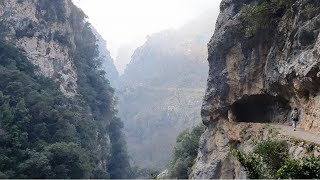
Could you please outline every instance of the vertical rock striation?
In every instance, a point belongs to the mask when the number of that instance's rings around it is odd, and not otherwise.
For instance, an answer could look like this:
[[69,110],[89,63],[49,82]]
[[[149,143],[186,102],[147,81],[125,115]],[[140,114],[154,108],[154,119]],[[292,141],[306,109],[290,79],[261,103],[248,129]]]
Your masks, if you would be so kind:
[[[29,0],[23,1],[10,0],[1,2],[0,11],[0,21],[2,36],[16,44],[16,46],[22,48],[33,64],[39,67],[38,73],[46,77],[53,78],[59,85],[62,92],[68,96],[74,96],[76,93],[77,83],[76,85],[77,76],[72,58],[72,52],[75,50],[74,35],[79,29],[83,28],[85,23],[79,24],[76,20],[79,13],[75,12],[75,9],[73,5],[70,1],[61,0],[55,1],[56,5],[52,6],[48,0],[33,1]],[[78,23],[77,27],[74,26]]]
[[[86,20],[86,15],[69,0],[6,0],[0,2],[0,38],[2,47],[0,55],[1,61],[0,67],[3,79],[0,94],[12,99],[19,99],[25,107],[25,118],[30,118],[26,126],[18,126],[20,118],[18,113],[11,115],[17,119],[6,126],[5,116],[0,116],[0,141],[10,141],[10,128],[20,128],[18,132],[25,136],[25,146],[11,148],[12,150],[24,152],[23,158],[17,158],[20,153],[6,153],[7,145],[1,146],[2,163],[6,161],[6,157],[13,159],[7,166],[2,166],[0,170],[0,177],[19,178],[125,178],[131,177],[131,171],[125,145],[124,136],[121,129],[123,125],[117,114],[114,91],[105,77],[117,77],[118,75],[103,41]],[[66,159],[62,161],[58,158],[59,163],[46,161],[50,171],[42,172],[35,167],[32,172],[27,170],[24,175],[19,168],[26,168],[23,163],[33,159],[30,154],[24,153],[29,151],[43,153],[47,151],[46,146],[59,147],[61,142],[61,147],[66,149],[75,147],[84,151],[75,150],[80,156],[86,157],[90,163],[81,162],[79,170],[75,167],[69,168],[59,164],[74,162],[82,161],[82,158]],[[18,52],[22,51],[24,57],[35,66],[35,72],[31,67],[27,66],[32,73],[27,74],[17,66],[16,60],[23,56],[18,54],[10,58],[6,57],[6,50],[12,46]],[[14,88],[12,92],[7,90],[11,83],[20,84],[19,78],[14,79],[12,74],[19,76],[25,75],[30,81],[24,80],[26,85],[20,89]],[[54,166],[60,166],[64,174],[55,173]],[[10,100],[8,107],[16,107],[16,101]],[[34,139],[42,143],[40,148],[34,144]],[[5,61],[12,63],[12,67],[6,67]],[[47,131],[51,133],[43,135],[37,131]],[[102,70],[109,70],[106,66],[110,66],[110,71],[105,74]],[[22,64],[25,58],[18,61]],[[5,43],[11,44],[6,48]],[[0,114],[5,112],[2,108]],[[22,91],[17,94],[16,90]],[[34,134],[35,138],[29,134]],[[65,146],[70,143],[70,147]],[[10,163],[14,164],[11,168]]]
[[[319,92],[320,84],[320,5],[318,1],[305,0],[281,1],[274,0],[270,1],[258,0],[222,0],[220,7],[220,14],[216,23],[216,30],[208,45],[209,74],[206,92],[203,102],[201,113],[203,121],[209,128],[201,139],[198,159],[191,174],[191,178],[231,178],[238,177],[234,170],[235,164],[226,153],[227,145],[233,142],[230,133],[230,128],[225,128],[234,121],[258,123],[287,123],[289,119],[289,113],[292,107],[300,108],[302,121],[300,126],[308,131],[319,132],[320,128],[320,96]],[[257,16],[252,17],[255,24],[246,23],[250,17],[244,17],[245,7],[251,9],[264,3],[272,10],[262,15],[260,20]]]

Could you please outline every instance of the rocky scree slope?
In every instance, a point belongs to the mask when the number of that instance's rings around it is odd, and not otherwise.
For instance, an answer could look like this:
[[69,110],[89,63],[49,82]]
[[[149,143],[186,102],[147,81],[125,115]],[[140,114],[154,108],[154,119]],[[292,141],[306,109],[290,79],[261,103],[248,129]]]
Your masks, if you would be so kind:
[[[288,123],[291,108],[296,107],[300,108],[302,121],[300,127],[307,131],[315,133],[320,133],[320,97],[319,93],[320,83],[320,2],[310,0],[292,0],[288,1],[274,0],[269,1],[261,0],[222,0],[220,7],[220,14],[216,23],[215,32],[208,45],[209,54],[208,59],[210,68],[206,92],[203,102],[201,113],[203,122],[208,128],[202,137],[197,161],[194,166],[191,178],[231,178],[240,177],[239,169],[227,152],[227,145],[237,141],[239,147],[249,148],[253,145],[246,143],[252,139],[261,140],[263,136],[258,136],[259,133],[266,133],[266,130],[251,132],[251,135],[247,138],[233,136],[234,126],[239,123]],[[237,132],[245,133],[245,129],[237,129]]]

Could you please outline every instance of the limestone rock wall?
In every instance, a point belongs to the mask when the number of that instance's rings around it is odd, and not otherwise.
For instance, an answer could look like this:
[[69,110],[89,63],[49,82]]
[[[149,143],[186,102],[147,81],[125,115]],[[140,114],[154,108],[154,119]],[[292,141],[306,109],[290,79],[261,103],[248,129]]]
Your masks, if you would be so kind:
[[76,85],[77,77],[72,57],[72,54],[75,48],[74,37],[76,32],[81,30],[85,24],[84,20],[77,21],[77,19],[83,18],[84,14],[75,7],[70,0],[59,0],[55,1],[43,0],[6,0],[0,2],[0,18],[1,36],[24,50],[32,63],[38,66],[38,74],[54,79],[60,87],[61,91],[68,96],[73,96],[76,94],[77,84]]
[[[263,29],[252,34],[248,33],[247,28],[241,19],[241,13],[245,4],[251,7],[266,1],[262,0],[222,0],[220,7],[220,14],[216,23],[215,32],[208,45],[208,51],[209,73],[206,91],[201,112],[203,123],[209,127],[201,138],[199,154],[193,169],[192,178],[226,178],[245,177],[227,153],[227,144],[233,142],[233,131],[247,133],[251,136],[257,136],[258,132],[247,132],[246,127],[228,126],[235,121],[250,123],[288,123],[290,110],[294,107],[298,107],[301,112],[301,120],[300,127],[315,134],[320,132],[320,55],[320,2],[310,0],[303,0],[281,1],[288,3],[288,7],[280,9],[272,15],[271,22],[264,22]],[[240,147],[250,149],[251,145],[246,145],[247,141],[242,139]],[[268,135],[260,135],[261,140]],[[275,18],[277,18],[277,24],[273,25]],[[267,2],[281,2],[272,0]],[[263,121],[258,117],[264,117]],[[254,118],[250,115],[255,114]]]
[[[243,25],[240,20],[241,7],[245,4],[253,4],[257,1],[234,1],[226,0],[221,2],[221,11],[217,23],[217,27],[213,37],[208,45],[209,53],[208,59],[210,66],[207,88],[202,108],[202,113],[203,121],[207,124],[222,117],[226,117],[227,113],[231,108],[232,104],[246,96],[261,94],[266,94],[274,96],[280,96],[287,100],[291,107],[299,107],[301,111],[303,120],[302,125],[305,129],[318,131],[320,127],[319,112],[315,109],[319,109],[320,65],[320,41],[319,32],[320,26],[319,3],[307,0],[301,0],[297,1],[282,15],[281,20],[276,27],[277,29],[270,34],[270,31],[263,31],[254,35],[248,36],[242,30]],[[315,13],[310,14],[310,6],[315,6]]]

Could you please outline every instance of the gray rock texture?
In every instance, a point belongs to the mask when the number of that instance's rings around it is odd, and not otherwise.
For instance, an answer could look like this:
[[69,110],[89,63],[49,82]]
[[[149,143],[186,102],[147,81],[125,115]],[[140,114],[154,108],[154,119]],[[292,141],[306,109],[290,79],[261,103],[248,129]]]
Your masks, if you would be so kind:
[[238,101],[252,95],[264,95],[278,97],[282,98],[291,107],[299,107],[301,111],[302,125],[305,129],[319,130],[320,126],[318,106],[319,108],[320,68],[320,38],[318,37],[320,29],[319,3],[313,1],[303,0],[296,1],[282,16],[275,29],[260,31],[253,35],[248,36],[243,30],[243,25],[240,19],[241,7],[245,4],[253,4],[257,1],[236,1],[224,0],[221,4],[221,12],[218,19],[214,35],[208,45],[209,54],[208,59],[210,66],[207,88],[202,108],[202,117],[205,124],[215,121],[222,117],[226,117],[233,104]]
[[[208,45],[209,75],[201,112],[203,123],[209,127],[201,138],[199,155],[190,178],[246,178],[242,170],[229,156],[227,152],[227,144],[238,143],[245,150],[253,147],[247,142],[256,139],[261,140],[270,137],[267,130],[258,131],[257,123],[288,123],[291,108],[298,107],[301,113],[301,122],[299,126],[308,132],[320,133],[320,97],[319,93],[320,83],[320,3],[316,1],[306,0],[286,1],[287,6],[272,13],[268,22],[262,22],[258,25],[262,27],[253,33],[248,32],[248,25],[243,23],[242,14],[244,5],[251,8],[258,4],[267,1],[259,0],[222,0],[220,7],[221,12],[216,23],[215,32]],[[304,154],[305,149],[301,148],[290,149],[295,155]],[[237,126],[234,121],[240,124],[252,124],[253,130],[249,132],[247,126]],[[242,136],[233,136],[234,132],[239,132]],[[267,2],[277,2],[272,0]]]
[[[5,0],[0,2],[0,40],[4,39],[15,46],[21,49],[29,60],[36,66],[35,74],[41,76],[54,80],[54,81],[64,95],[71,98],[78,95],[78,81],[83,74],[88,74],[91,72],[82,72],[74,65],[81,60],[76,58],[78,51],[84,52],[84,47],[89,49],[84,53],[91,53],[94,58],[94,49],[98,46],[99,53],[98,58],[101,58],[103,65],[102,69],[107,71],[106,77],[118,79],[118,75],[104,41],[101,37],[90,25],[86,20],[86,15],[69,0]],[[100,168],[106,172],[110,158],[112,143],[109,134],[106,130],[110,122],[109,120],[96,122],[92,118],[92,124],[98,123],[100,128],[96,132],[97,143],[96,150],[97,162]],[[0,134],[4,132],[0,128]],[[105,117],[103,118],[111,119],[111,117]],[[92,111],[88,110],[89,114]],[[107,102],[111,104],[114,102]]]
[[[61,90],[65,95],[72,96],[76,94],[76,87],[77,76],[72,59],[71,52],[75,47],[72,33],[73,35],[76,30],[72,23],[75,18],[74,6],[71,5],[71,1],[63,0],[58,0],[57,2],[60,11],[57,9],[49,7],[49,5],[46,0],[44,1],[35,2],[31,0],[18,1],[14,0],[1,1],[0,12],[0,23],[2,28],[1,33],[8,40],[15,42],[16,46],[22,48],[33,64],[39,67],[38,73],[46,77],[53,78],[59,85]],[[53,14],[51,11],[57,12]]]
[[[26,55],[32,63],[38,67],[37,74],[53,79],[59,86],[61,91],[68,96],[75,96],[77,93],[77,76],[76,69],[74,65],[73,56],[76,46],[75,42],[78,35],[86,27],[85,14],[73,4],[71,0],[57,0],[53,1],[49,0],[6,0],[0,2],[0,36],[13,43],[18,47],[24,50]],[[117,79],[118,75],[105,44],[100,35],[94,30],[99,48],[99,56],[102,60],[106,73],[106,77],[112,79]]]

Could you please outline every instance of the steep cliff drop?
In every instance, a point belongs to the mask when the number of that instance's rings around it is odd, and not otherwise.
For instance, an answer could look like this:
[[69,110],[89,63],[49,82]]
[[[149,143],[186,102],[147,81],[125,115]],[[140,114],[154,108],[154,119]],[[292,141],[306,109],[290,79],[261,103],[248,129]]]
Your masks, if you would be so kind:
[[[207,88],[201,111],[203,122],[208,128],[201,138],[198,157],[190,177],[195,178],[242,178],[246,176],[242,168],[228,153],[227,147],[231,144],[246,150],[252,149],[252,142],[274,137],[288,138],[292,133],[284,133],[280,132],[287,129],[277,125],[267,125],[271,123],[280,123],[288,126],[289,120],[288,116],[291,108],[298,107],[301,111],[301,119],[300,128],[307,132],[316,134],[320,132],[320,88],[320,40],[319,36],[320,22],[320,2],[309,0],[291,0],[287,1],[273,0],[269,1],[259,0],[222,0],[220,7],[220,14],[217,21],[214,35],[208,44],[209,54],[208,58],[209,64],[209,74]],[[293,145],[291,153],[301,150],[303,146],[298,147]],[[297,137],[307,135],[302,133],[292,135]],[[296,156],[302,156],[303,153],[296,153]],[[319,149],[314,153],[319,155]],[[280,131],[273,128],[280,127]]]

